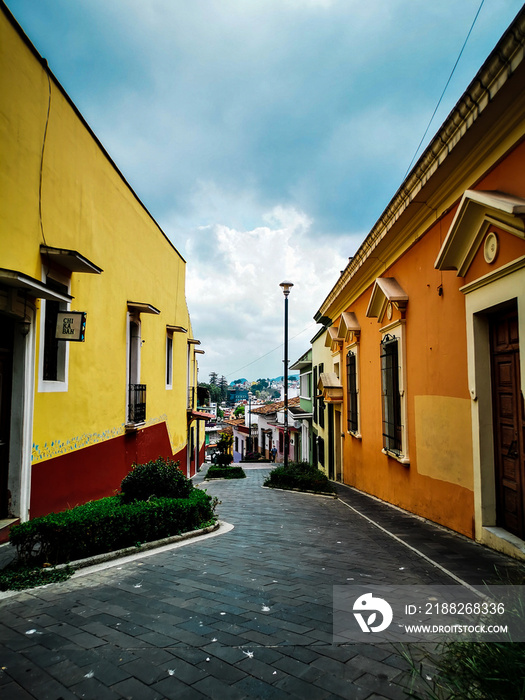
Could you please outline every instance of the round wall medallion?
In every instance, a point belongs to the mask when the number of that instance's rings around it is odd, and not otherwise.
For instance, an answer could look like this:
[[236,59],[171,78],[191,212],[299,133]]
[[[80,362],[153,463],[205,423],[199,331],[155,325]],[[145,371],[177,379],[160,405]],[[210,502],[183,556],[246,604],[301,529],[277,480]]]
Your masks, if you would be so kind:
[[497,256],[499,247],[499,242],[496,233],[491,232],[485,237],[484,248],[484,257],[486,262],[490,264],[494,262]]
[[386,312],[387,317],[390,321],[392,319],[393,311],[393,307],[391,302],[388,302]]

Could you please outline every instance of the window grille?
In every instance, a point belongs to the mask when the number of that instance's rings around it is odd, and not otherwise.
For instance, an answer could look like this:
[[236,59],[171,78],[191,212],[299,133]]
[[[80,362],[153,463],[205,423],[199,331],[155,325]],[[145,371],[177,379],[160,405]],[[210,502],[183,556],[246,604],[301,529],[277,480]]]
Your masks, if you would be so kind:
[[128,416],[128,422],[131,424],[144,422],[146,418],[146,385],[142,384],[129,384],[129,391]]
[[400,455],[402,450],[401,398],[399,387],[399,338],[386,334],[381,343],[382,402],[383,434],[383,446],[385,450]]
[[323,467],[325,463],[325,460],[324,439],[318,436],[317,441],[317,445],[318,461]]
[[358,413],[357,390],[357,361],[356,354],[350,350],[347,355],[347,413],[348,431],[353,432],[358,432]]

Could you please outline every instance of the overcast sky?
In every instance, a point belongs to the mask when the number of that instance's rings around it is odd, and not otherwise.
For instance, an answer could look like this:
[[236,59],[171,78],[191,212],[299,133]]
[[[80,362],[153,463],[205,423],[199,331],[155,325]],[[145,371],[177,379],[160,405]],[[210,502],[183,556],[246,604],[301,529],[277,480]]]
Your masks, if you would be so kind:
[[[194,332],[206,354],[200,357],[200,381],[207,381],[212,370],[231,379],[279,376],[283,370],[283,295],[278,283],[288,278],[295,284],[290,296],[290,359],[298,359],[318,329],[312,318],[342,270],[402,182],[481,4],[478,0],[7,0],[7,5],[154,218],[187,261],[187,298]],[[433,136],[522,5],[519,0],[486,0],[425,142]]]

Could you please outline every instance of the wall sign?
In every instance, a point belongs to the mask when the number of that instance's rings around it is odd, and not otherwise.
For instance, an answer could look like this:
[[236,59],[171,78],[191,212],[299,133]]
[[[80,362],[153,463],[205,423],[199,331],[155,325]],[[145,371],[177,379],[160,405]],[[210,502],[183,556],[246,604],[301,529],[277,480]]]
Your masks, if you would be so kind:
[[55,338],[59,340],[68,341],[84,342],[85,338],[86,312],[74,311],[60,311],[57,316],[57,320]]

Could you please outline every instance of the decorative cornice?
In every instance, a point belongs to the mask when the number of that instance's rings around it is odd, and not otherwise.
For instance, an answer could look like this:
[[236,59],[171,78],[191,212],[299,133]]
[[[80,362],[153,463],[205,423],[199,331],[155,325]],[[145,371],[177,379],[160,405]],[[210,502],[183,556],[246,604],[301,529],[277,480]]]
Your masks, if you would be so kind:
[[423,153],[342,273],[338,280],[323,302],[314,318],[319,322],[329,316],[331,306],[347,285],[349,281],[372,255],[379,244],[402,215],[414,201],[419,193],[454,150],[458,144],[477,121],[519,67],[523,63],[525,50],[525,7],[521,11],[502,37],[429,145]]

